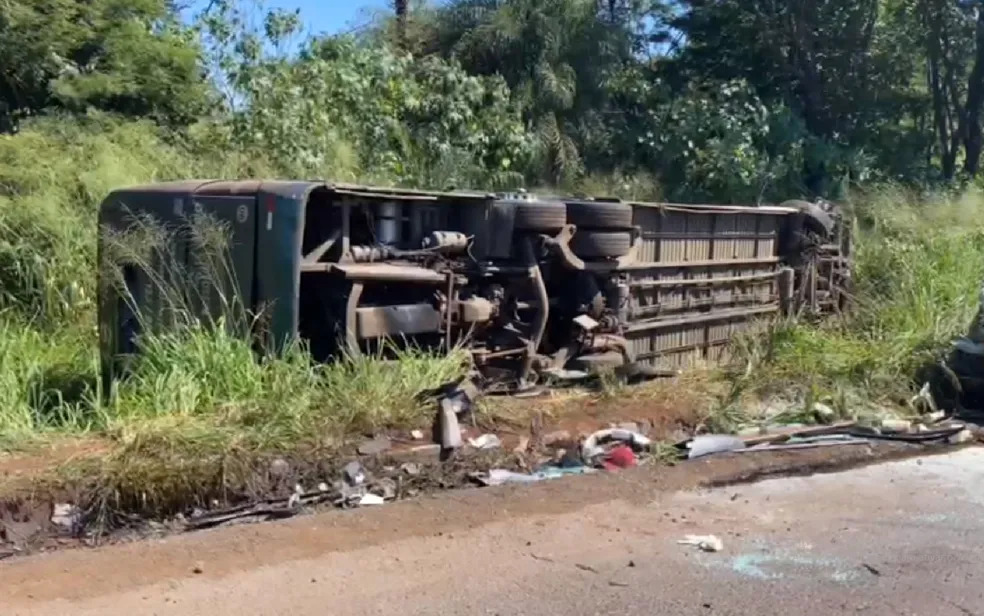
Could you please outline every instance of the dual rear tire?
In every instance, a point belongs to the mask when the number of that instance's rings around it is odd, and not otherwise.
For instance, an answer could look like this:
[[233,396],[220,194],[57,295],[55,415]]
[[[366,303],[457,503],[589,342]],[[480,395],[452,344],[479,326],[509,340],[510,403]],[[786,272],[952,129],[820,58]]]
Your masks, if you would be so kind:
[[521,201],[516,203],[514,225],[517,230],[550,233],[557,232],[566,224],[576,225],[577,230],[571,241],[571,250],[579,257],[589,259],[609,259],[627,255],[632,245],[632,226],[633,208],[627,204],[615,202],[578,201],[565,203],[560,201]]
[[630,252],[632,245],[632,230],[633,209],[630,205],[616,202],[579,201],[567,203],[567,222],[577,228],[571,242],[571,249],[577,256],[587,259],[606,259],[622,257]]

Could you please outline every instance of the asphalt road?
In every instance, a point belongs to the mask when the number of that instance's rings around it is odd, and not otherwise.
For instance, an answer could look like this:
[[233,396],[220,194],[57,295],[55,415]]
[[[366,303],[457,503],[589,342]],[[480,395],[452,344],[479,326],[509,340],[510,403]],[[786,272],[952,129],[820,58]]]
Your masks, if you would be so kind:
[[[767,480],[754,484],[694,491],[639,491],[654,482],[642,469],[635,481],[624,481],[597,500],[586,495],[603,484],[596,478],[577,478],[519,489],[493,490],[447,502],[442,497],[384,507],[358,518],[332,513],[275,524],[230,528],[155,542],[38,556],[0,565],[0,614],[139,614],[212,615],[221,614],[496,614],[797,615],[984,615],[984,449],[971,448],[935,456],[884,463],[839,473]],[[714,534],[724,542],[722,552],[706,553],[676,542],[687,534]],[[558,508],[521,504],[565,489],[587,504]],[[496,511],[495,519],[448,517],[448,512],[475,510]],[[394,521],[403,519],[406,526],[402,536]]]

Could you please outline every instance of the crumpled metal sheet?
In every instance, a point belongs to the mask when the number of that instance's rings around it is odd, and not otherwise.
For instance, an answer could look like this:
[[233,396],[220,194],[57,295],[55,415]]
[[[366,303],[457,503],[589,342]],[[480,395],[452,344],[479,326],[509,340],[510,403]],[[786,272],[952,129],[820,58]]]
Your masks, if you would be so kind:
[[693,459],[714,454],[730,452],[745,449],[746,445],[742,439],[736,436],[728,435],[707,434],[694,437],[687,445],[688,450],[688,459]]

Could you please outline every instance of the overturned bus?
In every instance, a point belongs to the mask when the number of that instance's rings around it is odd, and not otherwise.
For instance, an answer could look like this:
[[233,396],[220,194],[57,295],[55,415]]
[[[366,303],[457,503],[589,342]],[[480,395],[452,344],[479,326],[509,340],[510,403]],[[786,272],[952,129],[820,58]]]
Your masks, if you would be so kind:
[[[655,372],[676,370],[697,361],[718,361],[732,337],[761,319],[792,312],[827,313],[844,309],[850,285],[850,226],[831,204],[792,201],[776,206],[685,205],[474,192],[437,192],[317,182],[253,181],[185,181],[120,189],[107,196],[100,209],[101,253],[107,232],[124,232],[137,216],[177,228],[189,225],[193,214],[220,220],[227,230],[231,293],[263,324],[253,335],[275,346],[302,339],[317,360],[328,360],[343,351],[361,352],[385,340],[437,349],[467,347],[478,369],[519,386],[552,375],[559,377],[628,365]],[[100,284],[99,316],[102,360],[109,368],[136,351],[135,336],[163,319],[144,318],[134,327],[134,311],[151,316],[161,308],[152,289],[153,272],[130,268],[121,278],[124,285]],[[194,247],[179,233],[169,251],[172,259],[195,261]],[[214,303],[204,301],[201,310],[214,310]]]

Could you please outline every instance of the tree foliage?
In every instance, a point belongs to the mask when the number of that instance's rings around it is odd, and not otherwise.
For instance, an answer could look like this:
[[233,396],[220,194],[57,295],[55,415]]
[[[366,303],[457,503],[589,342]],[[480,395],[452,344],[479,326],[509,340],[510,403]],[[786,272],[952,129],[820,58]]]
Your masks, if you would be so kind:
[[191,31],[178,20],[174,7],[166,0],[3,0],[0,4],[0,124],[12,125],[15,118],[35,114],[45,109],[60,108],[77,111],[95,108],[136,117],[149,117],[171,124],[186,124],[205,111],[209,102],[210,86],[203,77],[199,61],[199,51]]
[[846,185],[880,179],[919,184],[976,180],[980,170],[984,100],[984,0],[498,0],[394,1],[369,29],[350,35],[303,37],[306,16],[296,11],[264,11],[251,0],[209,0],[182,12],[168,0],[0,0],[0,129],[11,129],[18,118],[39,113],[99,111],[152,120],[181,130],[170,135],[202,148],[263,160],[281,175],[317,175],[432,185],[554,185],[577,189],[587,184],[640,186],[632,177],[652,179],[666,197],[681,200],[757,201],[802,196],[836,196]]

